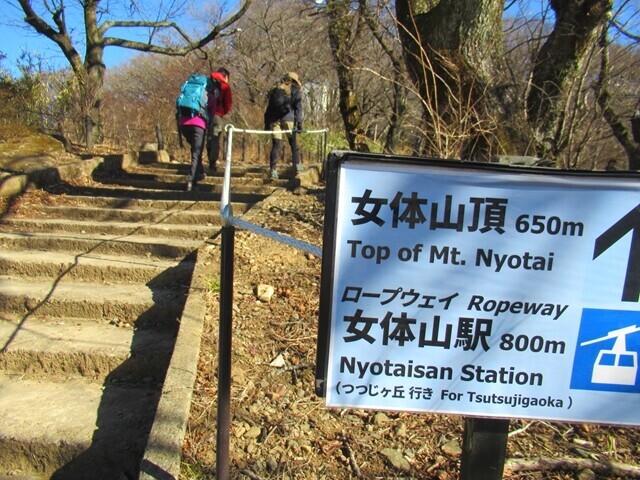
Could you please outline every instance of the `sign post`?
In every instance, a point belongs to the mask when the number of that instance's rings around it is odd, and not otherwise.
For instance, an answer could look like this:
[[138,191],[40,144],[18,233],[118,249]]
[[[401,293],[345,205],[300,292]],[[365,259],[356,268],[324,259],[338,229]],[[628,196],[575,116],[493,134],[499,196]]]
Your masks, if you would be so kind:
[[[482,436],[505,435],[509,417],[640,426],[638,358],[640,343],[640,176],[633,174],[567,171],[340,152],[331,155],[328,164],[316,389],[330,407],[456,414],[468,417],[467,428]],[[465,438],[467,459],[482,451],[484,442]]]
[[509,420],[466,417],[465,423],[461,462],[460,480],[498,480],[502,478],[507,447]]

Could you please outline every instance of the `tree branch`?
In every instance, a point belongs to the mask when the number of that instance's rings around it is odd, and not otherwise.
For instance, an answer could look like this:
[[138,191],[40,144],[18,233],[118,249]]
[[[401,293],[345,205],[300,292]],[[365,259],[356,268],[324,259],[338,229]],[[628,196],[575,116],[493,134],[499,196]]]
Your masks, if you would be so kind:
[[188,35],[179,25],[174,22],[166,21],[126,21],[120,20],[108,21],[102,24],[100,28],[104,35],[111,28],[118,27],[123,28],[150,27],[158,29],[163,28],[173,29],[188,43],[180,47],[172,47],[137,41],[116,37],[104,37],[104,46],[115,46],[145,52],[156,53],[174,56],[182,56],[194,50],[201,48],[209,43],[216,38],[230,35],[236,32],[222,33],[226,29],[237,21],[245,12],[253,1],[251,0],[245,0],[241,8],[233,15],[223,22],[217,25],[205,36],[199,39],[193,40]]
[[402,70],[402,65],[400,56],[396,54],[392,48],[388,45],[374,20],[365,0],[359,0],[359,4],[361,13],[374,37],[385,52],[395,68],[400,71]]
[[618,22],[614,20],[612,22],[611,20],[611,25],[615,27],[617,31],[621,33],[624,36],[633,41],[637,43],[640,43],[640,36],[631,33],[627,30]]
[[40,34],[51,40],[57,44],[77,75],[82,75],[83,70],[81,57],[79,53],[73,46],[70,36],[68,35],[63,12],[59,11],[53,12],[54,21],[61,30],[57,31],[41,18],[33,9],[29,0],[18,0],[21,7],[25,14],[24,21],[35,29]]

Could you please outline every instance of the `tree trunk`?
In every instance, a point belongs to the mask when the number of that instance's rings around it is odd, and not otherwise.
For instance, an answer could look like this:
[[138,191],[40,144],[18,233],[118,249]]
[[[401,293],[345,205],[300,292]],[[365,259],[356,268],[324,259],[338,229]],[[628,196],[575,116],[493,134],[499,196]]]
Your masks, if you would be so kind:
[[608,31],[608,27],[603,27],[600,37],[600,52],[601,58],[599,75],[595,86],[597,103],[602,113],[603,117],[611,129],[613,134],[626,153],[628,160],[629,170],[640,170],[640,139],[637,131],[634,131],[634,122],[637,123],[638,119],[635,115],[631,120],[631,132],[625,126],[622,120],[611,105],[611,96],[608,89],[608,83],[610,75],[609,52]]
[[[353,70],[355,63],[351,46],[359,31],[357,20],[350,11],[350,2],[346,0],[328,0],[326,9],[328,17],[328,33],[339,82],[339,107],[345,128],[346,135],[349,146],[353,151],[369,152],[362,124],[362,116],[355,92]],[[356,21],[356,25],[352,28],[352,21]]]
[[[403,63],[401,54],[391,47],[385,37],[380,30],[379,25],[376,21],[365,0],[359,0],[359,11],[368,25],[370,30],[381,47],[388,57],[391,62],[393,70],[393,101],[388,130],[384,147],[384,153],[393,154],[396,147],[399,134],[401,120],[406,110],[407,98],[407,90],[405,85],[406,79],[406,69]],[[377,12],[379,17],[381,12]]]
[[401,38],[410,75],[419,88],[425,111],[427,141],[424,154],[478,160],[487,160],[497,153],[525,154],[527,142],[523,133],[526,129],[514,86],[507,83],[502,44],[502,14],[503,2],[499,0],[434,0],[427,2],[416,0],[397,0],[396,6]]
[[401,119],[406,109],[406,90],[402,83],[404,78],[400,71],[394,71],[393,98],[393,106],[389,123],[389,127],[384,147],[384,152],[390,154],[394,153],[397,143]]
[[86,133],[91,134],[92,140],[100,141],[102,130],[100,115],[104,81],[106,68],[103,61],[104,53],[104,38],[101,30],[98,26],[97,7],[97,1],[86,1],[84,11],[87,49],[84,64],[86,72],[85,99],[86,113],[92,120],[91,125],[92,131]]
[[579,73],[583,62],[588,52],[595,44],[599,27],[604,23],[612,8],[612,0],[550,0],[550,5],[555,12],[556,20],[553,30],[535,57],[531,82],[526,104],[527,118],[532,127],[539,157],[553,159],[558,156],[564,146],[561,136],[565,114],[564,101],[569,87]]

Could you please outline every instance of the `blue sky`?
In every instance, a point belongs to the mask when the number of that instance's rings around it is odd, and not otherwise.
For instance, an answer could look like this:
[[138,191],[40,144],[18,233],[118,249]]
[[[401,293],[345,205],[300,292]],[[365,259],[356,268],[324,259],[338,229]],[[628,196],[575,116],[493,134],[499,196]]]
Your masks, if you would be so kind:
[[[68,67],[69,65],[57,45],[50,40],[38,34],[29,26],[21,21],[21,17],[16,11],[12,14],[10,9],[3,9],[0,13],[0,51],[7,56],[0,65],[14,76],[19,74],[17,67],[18,61],[23,51],[31,53],[37,53],[46,59],[47,67],[54,70]],[[115,47],[105,48],[105,54],[104,58],[107,68],[116,66],[134,56],[137,52],[127,49]]]
[[[68,67],[69,65],[59,49],[53,42],[41,36],[23,29],[0,24],[0,51],[8,57],[0,63],[1,67],[7,70],[14,76],[20,75],[17,66],[19,57],[23,51],[32,52],[36,52],[46,59],[48,66],[52,69],[56,69]],[[106,49],[104,58],[107,68],[116,66],[134,56],[137,52],[122,48],[112,47]]]
[[[14,0],[0,0],[0,51],[7,57],[0,65],[14,75],[18,74],[17,63],[23,50],[32,53],[36,52],[46,59],[47,67],[51,69],[65,68],[69,66],[66,60],[55,43],[40,35],[36,34],[34,30],[23,21],[24,14]],[[78,1],[73,0],[66,3],[65,16],[68,27],[74,37],[82,39],[84,32],[81,28],[82,24],[82,12]],[[107,68],[112,68],[141,53],[136,51],[119,47],[107,47],[104,58]],[[129,13],[126,2],[111,2],[109,19],[128,20],[139,20],[141,16]],[[145,29],[110,29],[107,35],[116,36],[136,40],[146,41]],[[214,0],[206,2],[196,0],[187,5],[178,18],[181,24],[189,23],[194,16],[189,6],[196,5],[213,4]],[[157,14],[165,2],[161,0],[148,0],[138,3],[141,7],[152,15]],[[44,20],[51,24],[51,15],[43,9],[41,0],[34,0],[32,4],[37,13],[41,15]],[[74,42],[75,48],[82,48],[82,43]],[[83,50],[80,55],[85,55]]]

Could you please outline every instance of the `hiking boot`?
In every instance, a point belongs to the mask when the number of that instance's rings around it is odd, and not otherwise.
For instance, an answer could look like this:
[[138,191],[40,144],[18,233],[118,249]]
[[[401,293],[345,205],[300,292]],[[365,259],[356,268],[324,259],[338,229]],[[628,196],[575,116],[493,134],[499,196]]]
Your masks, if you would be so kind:
[[279,176],[276,170],[271,170],[270,173],[270,178],[274,180],[280,179],[279,178]]
[[196,177],[196,181],[202,181],[206,178],[206,174],[204,173],[202,173]]

